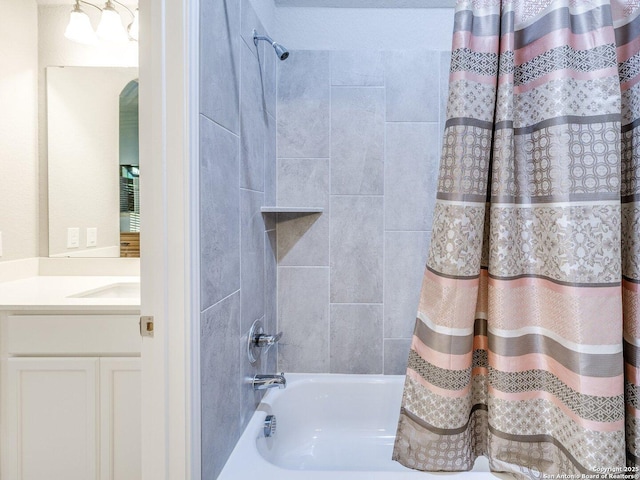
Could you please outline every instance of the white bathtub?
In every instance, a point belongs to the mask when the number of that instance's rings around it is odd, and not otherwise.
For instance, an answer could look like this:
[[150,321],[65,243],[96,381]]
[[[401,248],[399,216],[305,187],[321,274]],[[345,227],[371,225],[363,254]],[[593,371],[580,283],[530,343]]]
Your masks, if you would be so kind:
[[[489,473],[488,463],[484,457],[478,459],[472,472],[427,474],[408,469],[391,460],[394,439],[400,406],[404,376],[312,374],[286,374],[287,389],[269,389],[243,433],[219,477],[220,480],[270,479],[277,480],[313,480],[317,479],[346,480],[423,480],[437,477],[451,479],[483,480],[509,477]],[[264,419],[269,413],[277,416],[277,432],[272,438],[265,438],[263,434]]]

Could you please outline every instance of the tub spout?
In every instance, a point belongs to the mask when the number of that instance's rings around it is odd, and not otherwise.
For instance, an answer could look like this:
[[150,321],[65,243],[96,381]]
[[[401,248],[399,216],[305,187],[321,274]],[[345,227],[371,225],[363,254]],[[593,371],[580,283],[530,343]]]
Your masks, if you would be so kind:
[[278,374],[258,374],[254,376],[252,384],[254,390],[263,390],[271,388],[278,388],[282,389],[286,388],[286,380],[284,376],[284,372]]

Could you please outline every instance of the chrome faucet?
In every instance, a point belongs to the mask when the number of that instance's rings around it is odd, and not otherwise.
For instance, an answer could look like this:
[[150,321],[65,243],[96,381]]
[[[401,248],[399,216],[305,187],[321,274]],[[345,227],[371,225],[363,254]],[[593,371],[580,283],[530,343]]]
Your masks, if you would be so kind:
[[263,390],[273,388],[278,388],[282,389],[286,388],[286,380],[284,376],[284,372],[278,374],[258,374],[253,377],[252,385],[254,390]]
[[268,335],[261,332],[253,335],[253,341],[256,346],[260,348],[267,348],[272,346],[280,340],[283,335],[283,332],[279,332],[278,334],[274,335]]
[[247,337],[247,348],[248,358],[251,364],[255,364],[262,355],[266,354],[266,352],[282,338],[283,334],[282,332],[275,335],[271,335],[265,334],[261,320],[255,320],[253,323],[251,328]]

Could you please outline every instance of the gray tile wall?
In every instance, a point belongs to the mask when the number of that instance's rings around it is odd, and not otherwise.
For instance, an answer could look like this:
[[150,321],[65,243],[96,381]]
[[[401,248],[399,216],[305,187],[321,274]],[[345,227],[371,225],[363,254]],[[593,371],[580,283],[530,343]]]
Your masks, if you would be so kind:
[[278,323],[284,335],[279,348],[279,369],[292,372],[369,373],[404,374],[431,231],[442,132],[444,128],[449,52],[417,50],[394,52],[292,51],[286,62],[277,62],[277,204],[283,206],[317,206],[325,209],[323,214],[299,215],[279,214],[277,223]]
[[276,370],[277,350],[273,349],[255,367],[249,363],[246,352],[247,333],[254,320],[261,318],[268,332],[276,332],[276,247],[275,219],[260,214],[260,206],[274,204],[276,199],[276,58],[270,46],[263,42],[256,47],[252,40],[252,29],[265,32],[248,0],[201,0],[200,104],[200,205],[201,335],[202,479],[212,480],[217,477],[260,399],[246,380],[257,373]]

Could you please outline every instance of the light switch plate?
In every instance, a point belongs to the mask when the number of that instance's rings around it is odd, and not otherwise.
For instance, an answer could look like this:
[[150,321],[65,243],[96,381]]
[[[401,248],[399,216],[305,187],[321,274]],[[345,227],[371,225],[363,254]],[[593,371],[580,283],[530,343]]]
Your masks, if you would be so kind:
[[97,244],[97,228],[95,227],[90,227],[86,229],[86,246],[89,247],[95,247]]
[[71,227],[73,228],[68,228],[67,237],[67,248],[78,248],[79,246],[79,228],[75,227]]

